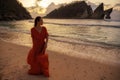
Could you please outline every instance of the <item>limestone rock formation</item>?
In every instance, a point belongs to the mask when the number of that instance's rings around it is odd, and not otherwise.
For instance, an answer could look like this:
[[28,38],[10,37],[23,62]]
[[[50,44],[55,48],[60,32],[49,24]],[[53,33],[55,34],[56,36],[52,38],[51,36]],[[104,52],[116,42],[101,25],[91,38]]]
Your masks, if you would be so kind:
[[114,8],[109,8],[111,9],[108,9],[104,11],[105,17],[107,19],[111,19],[110,15],[113,9]]
[[103,3],[101,3],[94,11],[90,18],[95,19],[103,19],[104,17],[104,10]]
[[52,11],[44,17],[49,18],[70,18],[85,19],[104,19],[105,18],[110,19],[110,15],[112,11],[113,8],[111,8],[107,10],[104,11],[104,4],[102,3],[93,11],[90,5],[86,5],[88,4],[84,1],[76,1],[78,2],[71,3],[64,6],[62,6],[59,8]]

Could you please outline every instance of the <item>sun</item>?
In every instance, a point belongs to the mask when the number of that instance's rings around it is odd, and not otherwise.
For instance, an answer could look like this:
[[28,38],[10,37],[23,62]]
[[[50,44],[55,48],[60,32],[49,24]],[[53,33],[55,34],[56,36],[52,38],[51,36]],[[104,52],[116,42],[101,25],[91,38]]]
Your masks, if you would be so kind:
[[43,0],[39,2],[38,5],[44,8],[47,8],[50,3],[48,0]]

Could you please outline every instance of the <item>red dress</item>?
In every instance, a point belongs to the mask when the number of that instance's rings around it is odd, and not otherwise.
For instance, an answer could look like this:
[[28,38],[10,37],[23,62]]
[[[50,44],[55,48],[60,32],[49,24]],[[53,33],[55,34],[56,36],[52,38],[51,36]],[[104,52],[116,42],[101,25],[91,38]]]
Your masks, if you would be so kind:
[[[44,46],[45,42],[45,38],[49,36],[48,35],[47,31],[45,27],[42,27],[42,30],[43,31],[39,32],[34,28],[31,29],[31,34],[33,42],[33,46],[31,50],[30,50],[27,58],[27,62],[30,66],[30,70],[27,72],[30,74],[36,75],[39,74],[43,74],[48,77],[49,77],[49,65],[48,56],[49,55],[45,54],[45,50]],[[44,51],[44,53],[41,52]]]

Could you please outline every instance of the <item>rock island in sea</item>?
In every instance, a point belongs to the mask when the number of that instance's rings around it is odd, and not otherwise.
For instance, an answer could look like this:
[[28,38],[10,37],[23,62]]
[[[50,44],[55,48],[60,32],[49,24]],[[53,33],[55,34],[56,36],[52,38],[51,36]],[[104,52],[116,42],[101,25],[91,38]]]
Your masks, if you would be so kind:
[[105,19],[103,18],[110,19],[111,18],[110,15],[113,9],[114,8],[112,8],[105,10],[104,9],[104,4],[102,3],[93,11],[90,5],[89,5],[84,1],[76,1],[78,2],[69,3],[71,4],[64,5],[60,7],[59,8],[52,11],[50,13],[45,16],[45,18],[54,18],[65,19],[63,18],[70,19]]

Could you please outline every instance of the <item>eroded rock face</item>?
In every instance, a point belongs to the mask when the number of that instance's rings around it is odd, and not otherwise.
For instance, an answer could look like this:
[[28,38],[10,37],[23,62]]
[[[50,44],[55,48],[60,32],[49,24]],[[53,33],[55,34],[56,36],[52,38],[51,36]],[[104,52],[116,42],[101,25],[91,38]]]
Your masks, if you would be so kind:
[[0,21],[4,21],[13,20],[18,20],[27,19],[31,19],[32,18],[29,12],[23,7],[21,3],[20,3],[16,0],[0,0]]
[[108,19],[110,19],[110,15],[112,11],[113,8],[111,8],[107,10],[104,11],[104,4],[102,3],[93,11],[90,5],[86,5],[88,4],[84,1],[77,1],[79,2],[72,3],[65,6],[63,6],[59,8],[54,10],[44,17],[49,18],[71,18],[86,19],[104,19],[104,17]]
[[110,15],[113,9],[114,8],[109,8],[111,9],[108,9],[104,11],[105,17],[107,19],[111,19]]
[[101,3],[94,11],[92,15],[91,16],[92,19],[104,19],[104,10],[103,3]]

